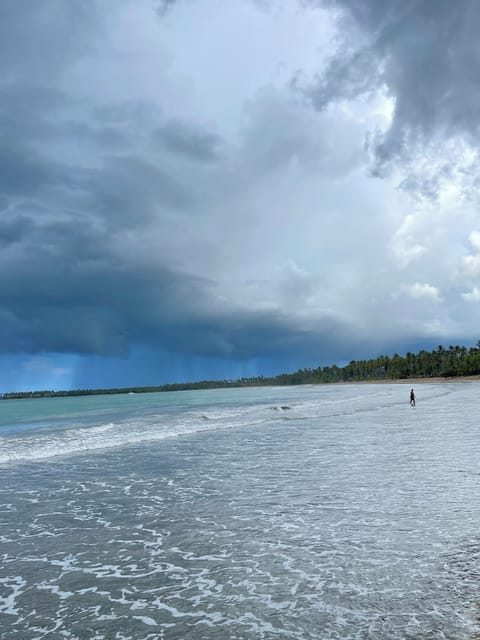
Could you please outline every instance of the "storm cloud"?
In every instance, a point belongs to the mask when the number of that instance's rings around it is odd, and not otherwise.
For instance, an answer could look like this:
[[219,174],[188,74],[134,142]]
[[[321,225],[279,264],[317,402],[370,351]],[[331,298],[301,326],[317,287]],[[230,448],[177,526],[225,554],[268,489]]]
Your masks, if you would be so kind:
[[[127,370],[132,352],[145,354],[151,376],[153,354],[167,354],[170,370],[175,359],[196,361],[196,377],[215,377],[219,371],[264,373],[342,361],[446,341],[476,341],[480,279],[477,268],[479,221],[476,207],[479,86],[477,81],[479,8],[475,2],[412,1],[408,3],[342,0],[270,2],[233,1],[119,2],[45,0],[37,3],[5,1],[0,10],[0,350],[5,368],[33,356],[50,363],[60,385],[66,355],[80,357],[83,371],[113,357]],[[145,381],[138,358],[129,379]],[[158,363],[160,380],[171,381],[168,370]],[[117,381],[110,368],[104,385]]]
[[[447,1],[413,0],[406,2],[367,0],[363,3],[352,0],[333,0],[319,3],[314,0],[308,4],[326,6],[338,11],[339,36],[341,43],[316,81],[307,91],[315,107],[322,109],[331,102],[371,95],[382,90],[393,102],[392,118],[388,126],[373,139],[375,157],[379,170],[392,161],[405,161],[420,153],[429,153],[432,145],[442,145],[451,140],[477,145],[480,134],[477,115],[480,105],[480,45],[475,35],[480,21],[480,5],[474,0],[461,0],[458,4]],[[445,170],[449,165],[446,161],[440,168]]]

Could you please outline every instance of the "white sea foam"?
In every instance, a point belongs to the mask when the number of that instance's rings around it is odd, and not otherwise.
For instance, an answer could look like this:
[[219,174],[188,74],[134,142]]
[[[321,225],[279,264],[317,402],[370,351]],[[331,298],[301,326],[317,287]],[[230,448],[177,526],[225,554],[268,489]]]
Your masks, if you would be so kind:
[[[9,626],[21,637],[56,637],[73,640],[87,632],[99,640],[219,637],[307,640],[311,638],[398,640],[408,637],[465,640],[476,636],[480,521],[478,459],[480,455],[479,407],[474,389],[464,394],[460,386],[418,389],[419,402],[415,411],[408,405],[408,388],[378,387],[285,390],[284,398],[269,391],[265,399],[229,407],[203,405],[196,410],[147,413],[106,422],[29,435],[29,444],[74,445],[77,439],[94,452],[106,442],[103,456],[89,456],[89,464],[34,464],[26,468],[12,464],[2,470],[1,502],[11,507],[0,512],[0,533],[4,542],[0,572],[0,609],[7,621],[0,640],[10,640]],[[159,448],[152,446],[130,447],[173,434],[183,438]],[[290,411],[271,410],[288,404]],[[124,443],[125,450],[108,450]]]
[[94,451],[151,441],[157,441],[199,431],[202,428],[188,427],[183,429],[175,428],[171,429],[164,427],[153,428],[149,425],[143,425],[136,423],[126,423],[120,424],[111,423],[95,427],[85,427],[72,429],[51,435],[28,436],[13,438],[0,442],[0,464],[18,461],[33,461]]
[[[139,406],[137,415],[132,415],[130,407],[125,416],[105,423],[95,423],[96,413],[86,404],[83,424],[72,425],[56,429],[39,428],[33,419],[30,432],[21,424],[17,433],[9,427],[9,435],[0,439],[0,464],[40,460],[156,441],[217,429],[257,427],[265,423],[281,420],[291,422],[350,415],[379,408],[394,407],[404,403],[403,395],[389,386],[378,385],[373,392],[368,386],[362,387],[362,392],[352,393],[344,387],[314,387],[255,390],[257,402],[210,404],[198,409],[172,405],[167,413],[156,412],[151,397],[145,397],[145,407]],[[423,397],[433,398],[449,391],[439,385],[424,388]],[[96,419],[107,413],[103,405]],[[174,394],[172,402],[184,396]],[[268,397],[275,397],[276,401],[273,405]],[[60,405],[64,420],[64,405]],[[222,398],[222,394],[216,394],[215,399]],[[115,406],[115,399],[112,399],[112,411]],[[238,390],[240,400],[243,390]]]
[[142,622],[146,625],[151,626],[157,626],[157,622],[152,618],[147,616],[133,616],[133,618]]
[[73,426],[62,430],[48,431],[44,433],[37,431],[31,435],[20,433],[15,436],[0,438],[0,464],[25,461],[43,460],[60,456],[66,456],[162,440],[217,429],[235,428],[259,425],[271,418],[262,405],[245,409],[212,410],[206,416],[197,412],[184,412],[178,415],[170,415],[146,416],[142,419],[131,419],[92,426]]
[[2,585],[2,589],[11,591],[4,596],[0,596],[0,613],[8,615],[17,615],[18,611],[16,603],[16,599],[23,591],[23,589],[27,583],[25,579],[20,576],[12,576],[14,577],[0,578],[0,585]]

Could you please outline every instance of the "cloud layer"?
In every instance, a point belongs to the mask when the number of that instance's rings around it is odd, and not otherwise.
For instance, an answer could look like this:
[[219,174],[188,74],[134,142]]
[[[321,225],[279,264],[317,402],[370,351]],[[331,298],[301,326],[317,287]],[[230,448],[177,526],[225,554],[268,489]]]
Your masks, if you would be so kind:
[[[211,377],[210,360],[245,363],[273,359],[278,369],[332,362],[446,340],[476,341],[479,296],[477,187],[478,179],[476,111],[480,97],[474,70],[479,53],[476,34],[480,11],[475,2],[402,3],[351,0],[259,3],[237,0],[226,5],[214,0],[131,4],[120,0],[108,9],[96,0],[68,3],[51,0],[42,3],[2,2],[0,15],[0,352],[13,354],[80,354],[85,358],[120,356],[149,349],[206,362],[200,377]],[[246,29],[250,35],[251,49],[244,48]]]

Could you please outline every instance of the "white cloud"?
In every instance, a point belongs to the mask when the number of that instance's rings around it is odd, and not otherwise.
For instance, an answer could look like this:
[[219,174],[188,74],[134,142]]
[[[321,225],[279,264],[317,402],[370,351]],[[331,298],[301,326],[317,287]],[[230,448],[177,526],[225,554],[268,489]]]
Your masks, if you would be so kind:
[[474,255],[469,255],[462,258],[462,273],[468,276],[476,277],[480,276],[480,254],[476,254]]
[[393,255],[399,266],[403,268],[407,266],[412,262],[419,258],[427,252],[427,247],[421,244],[408,244],[408,239],[395,238],[392,244],[392,249]]
[[480,302],[480,288],[476,287],[474,287],[470,292],[466,292],[461,294],[462,298],[467,301],[477,303],[475,302]]
[[437,303],[441,301],[440,293],[438,288],[432,285],[425,283],[421,283],[417,282],[410,285],[405,285],[403,288],[404,293],[414,299],[425,299],[430,300]]
[[469,235],[469,241],[473,252],[467,256],[463,256],[461,260],[461,270],[462,274],[471,277],[480,277],[480,231],[474,229]]
[[469,238],[469,240],[471,245],[473,249],[476,253],[480,253],[480,231],[476,230],[474,230],[470,233]]

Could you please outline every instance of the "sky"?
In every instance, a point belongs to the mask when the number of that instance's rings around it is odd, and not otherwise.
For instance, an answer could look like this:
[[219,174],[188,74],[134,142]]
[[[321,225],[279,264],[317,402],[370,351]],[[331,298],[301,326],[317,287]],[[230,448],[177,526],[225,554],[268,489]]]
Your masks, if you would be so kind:
[[2,0],[0,7],[0,391],[154,385],[180,381],[266,375],[451,344],[474,345],[480,337],[480,216],[479,212],[480,4],[477,0],[213,0]]

